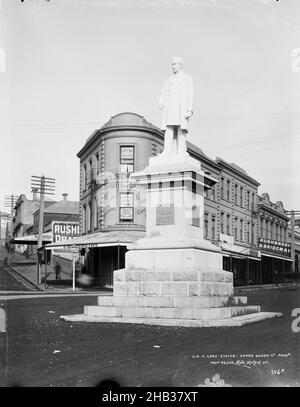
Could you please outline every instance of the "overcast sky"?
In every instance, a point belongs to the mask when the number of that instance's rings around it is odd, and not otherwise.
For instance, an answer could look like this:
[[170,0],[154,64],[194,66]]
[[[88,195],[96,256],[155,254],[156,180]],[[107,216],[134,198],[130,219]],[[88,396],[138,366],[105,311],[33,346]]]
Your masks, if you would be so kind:
[[189,139],[213,159],[217,156],[241,166],[251,176],[261,183],[259,193],[268,192],[272,201],[282,200],[286,209],[300,209],[300,190],[299,186],[300,164],[299,156],[300,140],[300,64],[297,60],[298,50],[300,56],[300,0],[200,0],[194,1],[118,0],[0,0],[0,173],[0,210],[4,209],[4,195],[25,193],[30,198],[30,175],[44,175],[56,178],[56,198],[60,199],[62,193],[68,192],[70,199],[79,200],[79,161],[76,155],[92,132],[102,126],[111,116],[124,111],[136,112],[157,126],[161,125],[161,113],[156,106],[164,79],[171,74],[170,64],[173,56],[181,56],[184,61],[184,71],[193,77],[196,95],[194,115],[191,121]]

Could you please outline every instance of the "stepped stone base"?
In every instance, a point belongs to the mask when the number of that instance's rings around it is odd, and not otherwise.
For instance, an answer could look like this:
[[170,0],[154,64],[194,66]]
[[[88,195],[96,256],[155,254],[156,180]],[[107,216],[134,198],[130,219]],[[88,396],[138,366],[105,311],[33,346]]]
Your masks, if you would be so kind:
[[[193,327],[207,327],[238,326],[278,316],[282,314],[260,312],[260,306],[252,305],[247,305],[247,297],[241,296],[233,296],[233,273],[221,269],[221,254],[201,251],[197,249],[177,249],[177,251],[162,249],[164,250],[134,251],[126,253],[126,269],[114,270],[114,289],[113,296],[98,296],[98,305],[84,307],[84,313],[80,315],[60,316],[67,321],[76,321],[142,324],[152,325]],[[152,267],[145,268],[146,264]]]
[[241,326],[248,323],[255,322],[281,315],[280,313],[270,313],[260,312],[260,306],[247,306],[247,296],[233,296],[233,273],[222,270],[220,253],[208,252],[193,248],[182,248],[175,251],[171,249],[142,251],[135,250],[126,253],[126,268],[114,271],[114,289],[113,296],[98,296],[98,305],[84,307],[84,313],[80,315],[60,316],[67,321],[78,321],[110,323],[125,323],[170,326],[195,327],[208,327]]
[[183,327],[199,327],[227,327],[242,326],[246,324],[258,322],[263,320],[282,316],[282,313],[266,312],[260,312],[234,317],[215,320],[204,320],[170,319],[146,318],[135,318],[113,317],[93,317],[82,314],[63,316],[61,316],[61,319],[71,322],[90,322],[113,323],[138,324],[166,326]]

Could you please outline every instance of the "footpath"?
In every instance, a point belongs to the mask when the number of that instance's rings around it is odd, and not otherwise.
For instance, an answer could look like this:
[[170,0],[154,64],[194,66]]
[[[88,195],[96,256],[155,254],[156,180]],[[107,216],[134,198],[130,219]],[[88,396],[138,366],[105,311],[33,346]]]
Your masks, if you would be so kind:
[[[42,283],[38,285],[37,276],[37,267],[36,260],[31,258],[27,258],[21,254],[17,253],[13,253],[13,259],[4,247],[0,247],[0,264],[14,277],[20,282],[23,283],[24,287],[33,291],[49,293],[77,293],[84,294],[82,293],[109,294],[113,290],[94,287],[80,284],[76,280],[75,285],[75,291],[72,287],[72,276],[63,270],[60,271],[61,279],[56,279],[54,267],[48,264],[46,268],[43,263],[41,269],[41,279]],[[47,278],[45,281],[45,274],[47,268]]]

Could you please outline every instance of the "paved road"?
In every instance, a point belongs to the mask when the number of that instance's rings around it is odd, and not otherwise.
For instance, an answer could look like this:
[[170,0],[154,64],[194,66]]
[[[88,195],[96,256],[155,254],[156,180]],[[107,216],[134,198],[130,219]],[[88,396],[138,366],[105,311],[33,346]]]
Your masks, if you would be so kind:
[[19,281],[15,278],[13,276],[7,269],[4,269],[0,264],[0,291],[26,291],[30,290],[26,287]]
[[[113,378],[122,385],[137,386],[197,386],[217,374],[229,384],[235,386],[274,386],[283,385],[300,386],[299,335],[291,331],[291,310],[299,306],[299,290],[291,289],[275,289],[248,294],[250,304],[261,304],[264,311],[280,311],[284,313],[283,317],[240,327],[228,328],[182,328],[100,323],[68,323],[59,319],[59,315],[81,313],[84,305],[96,304],[96,297],[34,298],[10,299],[0,301],[0,306],[6,310],[8,318],[7,333],[0,333],[1,344],[6,350],[2,355],[0,370],[0,382],[7,386],[15,385],[24,386],[96,386],[102,379]],[[228,365],[219,364],[223,361],[233,363]],[[254,362],[261,364],[253,366]]]

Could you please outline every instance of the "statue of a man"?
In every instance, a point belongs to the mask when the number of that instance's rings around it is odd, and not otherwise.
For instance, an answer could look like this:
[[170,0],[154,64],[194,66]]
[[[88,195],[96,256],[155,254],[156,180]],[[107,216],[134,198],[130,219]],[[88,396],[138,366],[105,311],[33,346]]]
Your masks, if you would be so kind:
[[172,62],[172,66],[173,74],[165,81],[159,102],[159,106],[163,111],[162,129],[165,130],[164,150],[163,154],[187,154],[186,141],[186,137],[188,130],[188,122],[193,113],[193,105],[194,93],[192,77],[183,72],[183,62],[181,58],[175,57]]

